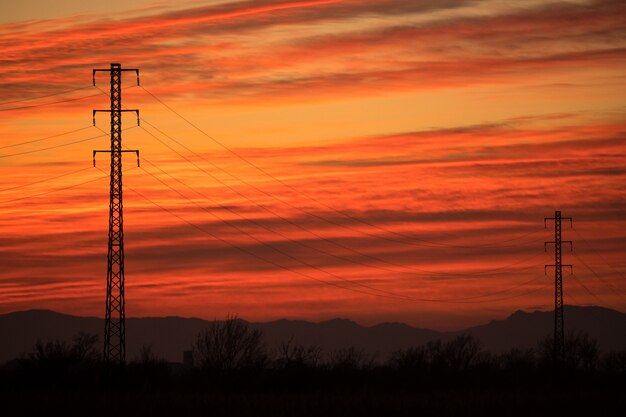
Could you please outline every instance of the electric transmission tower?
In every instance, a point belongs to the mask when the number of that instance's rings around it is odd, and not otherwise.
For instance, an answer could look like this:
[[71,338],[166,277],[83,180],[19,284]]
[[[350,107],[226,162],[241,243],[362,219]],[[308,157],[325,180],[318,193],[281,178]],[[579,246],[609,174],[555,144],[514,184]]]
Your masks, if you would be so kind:
[[111,157],[110,166],[110,190],[107,275],[106,305],[104,339],[104,359],[106,363],[124,365],[126,360],[125,335],[124,250],[122,180],[122,152],[134,152],[137,156],[137,162],[139,166],[139,150],[122,150],[122,112],[135,112],[137,116],[137,121],[139,125],[139,110],[122,110],[122,71],[136,71],[138,86],[139,84],[139,69],[122,69],[121,64],[112,63],[109,69],[93,69],[93,83],[95,87],[95,76],[98,71],[110,72],[110,110],[93,110],[93,123],[95,127],[95,116],[97,112],[110,112],[110,124],[111,146],[110,150],[93,150],[93,162],[95,167],[96,152],[109,152]]
[[544,250],[546,250],[548,244],[554,244],[555,250],[555,263],[551,265],[545,265],[545,271],[549,267],[554,267],[555,271],[555,295],[554,326],[553,360],[556,368],[563,362],[565,355],[565,337],[564,326],[562,266],[569,267],[572,271],[572,264],[562,265],[562,243],[570,243],[570,252],[573,248],[572,241],[562,241],[562,228],[561,230],[562,220],[569,220],[572,227],[573,225],[571,217],[561,217],[561,211],[555,211],[554,217],[548,218],[544,218],[544,228],[547,224],[547,220],[554,220],[554,241],[544,242]]

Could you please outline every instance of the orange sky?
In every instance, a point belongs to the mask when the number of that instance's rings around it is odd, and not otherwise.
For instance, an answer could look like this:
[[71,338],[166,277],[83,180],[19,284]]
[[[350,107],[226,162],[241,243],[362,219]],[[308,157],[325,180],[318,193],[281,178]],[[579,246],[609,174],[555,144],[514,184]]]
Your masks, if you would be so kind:
[[[142,168],[134,168],[134,158],[126,154],[124,182],[127,316],[175,315],[211,318],[233,313],[250,320],[352,318],[366,325],[391,320],[440,329],[455,329],[505,316],[517,309],[551,309],[554,277],[542,265],[553,262],[551,248],[544,254],[543,240],[553,240],[552,228],[543,229],[543,219],[558,210],[574,218],[574,230],[564,226],[564,239],[574,240],[574,254],[564,254],[564,262],[574,264],[574,276],[565,273],[565,303],[626,309],[626,169],[626,5],[621,1],[512,1],[415,0],[189,1],[174,5],[146,0],[87,2],[29,0],[0,6],[0,261],[0,312],[44,307],[73,314],[104,315],[108,202],[108,160],[98,154],[98,168],[91,167],[91,151],[108,147],[108,115],[99,113],[96,127],[90,127],[92,108],[108,108],[108,75],[99,72],[96,87],[91,87],[91,68],[107,68],[112,61],[141,70],[141,89],[130,72],[124,76],[124,106],[139,109],[144,120],[139,128],[130,114],[124,117],[124,147],[141,149]],[[155,99],[151,93],[196,126],[198,130]]]

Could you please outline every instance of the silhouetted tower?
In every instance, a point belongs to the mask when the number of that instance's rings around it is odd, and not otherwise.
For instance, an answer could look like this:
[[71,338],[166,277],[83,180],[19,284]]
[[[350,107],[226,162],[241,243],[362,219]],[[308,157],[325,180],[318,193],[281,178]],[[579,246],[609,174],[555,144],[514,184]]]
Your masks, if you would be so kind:
[[93,110],[93,122],[95,127],[95,116],[97,112],[109,112],[111,123],[110,131],[111,139],[111,150],[93,150],[93,162],[95,167],[95,157],[97,152],[109,152],[111,156],[110,171],[110,194],[109,217],[107,279],[105,324],[104,337],[104,360],[109,363],[125,364],[126,359],[125,338],[124,246],[123,219],[122,178],[122,152],[132,152],[136,153],[139,165],[139,150],[122,150],[122,112],[136,112],[139,124],[139,110],[122,110],[122,71],[136,71],[138,86],[139,84],[139,69],[122,69],[120,64],[112,63],[110,69],[93,69],[93,83],[95,87],[95,74],[99,71],[110,72],[110,110]]
[[554,333],[553,358],[555,366],[563,362],[565,354],[564,320],[563,305],[563,292],[562,267],[565,266],[572,269],[572,265],[562,265],[562,243],[569,243],[572,251],[572,241],[562,241],[562,235],[561,230],[562,220],[569,220],[572,226],[572,217],[561,217],[561,211],[555,211],[555,216],[552,218],[544,218],[544,228],[549,220],[554,220],[554,230],[555,236],[554,241],[544,242],[544,250],[546,250],[548,244],[554,244],[555,250],[555,263],[552,265],[545,265],[545,270],[549,267],[554,267],[555,271],[555,295],[554,326]]

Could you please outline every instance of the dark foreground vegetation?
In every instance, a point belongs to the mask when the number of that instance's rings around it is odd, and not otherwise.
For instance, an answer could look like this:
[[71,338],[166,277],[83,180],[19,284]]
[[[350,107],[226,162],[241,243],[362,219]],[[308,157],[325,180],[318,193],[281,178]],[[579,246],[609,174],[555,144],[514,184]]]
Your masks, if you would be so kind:
[[387,358],[376,357],[354,348],[325,352],[320,346],[300,346],[289,340],[271,350],[264,346],[262,335],[234,317],[222,322],[216,322],[199,335],[192,349],[194,364],[171,364],[156,358],[148,346],[125,367],[106,367],[99,358],[101,345],[96,336],[79,333],[72,344],[57,342],[38,342],[30,352],[0,368],[0,414],[7,416],[52,415],[75,416],[119,415],[124,416],[350,416],[369,415],[392,416],[466,416],[609,415],[626,407],[626,351],[600,354],[595,341],[582,334],[570,334],[567,339],[565,360],[556,377],[552,356],[552,340],[547,338],[539,342],[536,349],[511,351],[497,355],[483,352],[480,342],[465,334],[447,342],[434,341],[422,346],[395,352]]

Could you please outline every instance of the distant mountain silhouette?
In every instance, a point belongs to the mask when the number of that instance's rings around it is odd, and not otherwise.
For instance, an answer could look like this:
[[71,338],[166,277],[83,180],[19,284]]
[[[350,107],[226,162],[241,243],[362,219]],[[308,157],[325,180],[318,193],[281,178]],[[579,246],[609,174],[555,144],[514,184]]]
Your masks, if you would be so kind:
[[[280,343],[293,337],[294,343],[306,345],[316,344],[321,346],[327,351],[339,348],[354,346],[372,353],[378,352],[382,358],[396,349],[419,345],[438,338],[446,340],[460,333],[469,333],[480,339],[487,351],[499,352],[516,347],[521,348],[534,347],[539,339],[552,333],[553,312],[529,312],[517,311],[504,320],[494,320],[487,324],[455,332],[442,332],[416,328],[400,323],[384,323],[369,327],[361,326],[351,320],[335,319],[316,323],[298,320],[280,320],[262,323],[250,323],[254,327],[263,331],[269,348],[277,348]],[[69,341],[80,331],[102,335],[104,325],[102,319],[90,317],[78,317],[45,310],[31,310],[0,315],[0,363],[30,351],[37,340],[49,341],[54,339]],[[190,348],[198,332],[208,325],[210,321],[194,318],[168,317],[127,318],[127,348],[130,361],[137,356],[141,346],[150,344],[156,355],[173,362],[182,362],[183,351]],[[601,350],[606,351],[626,348],[626,314],[602,307],[565,306],[566,331],[579,330],[587,333],[598,341]]]

